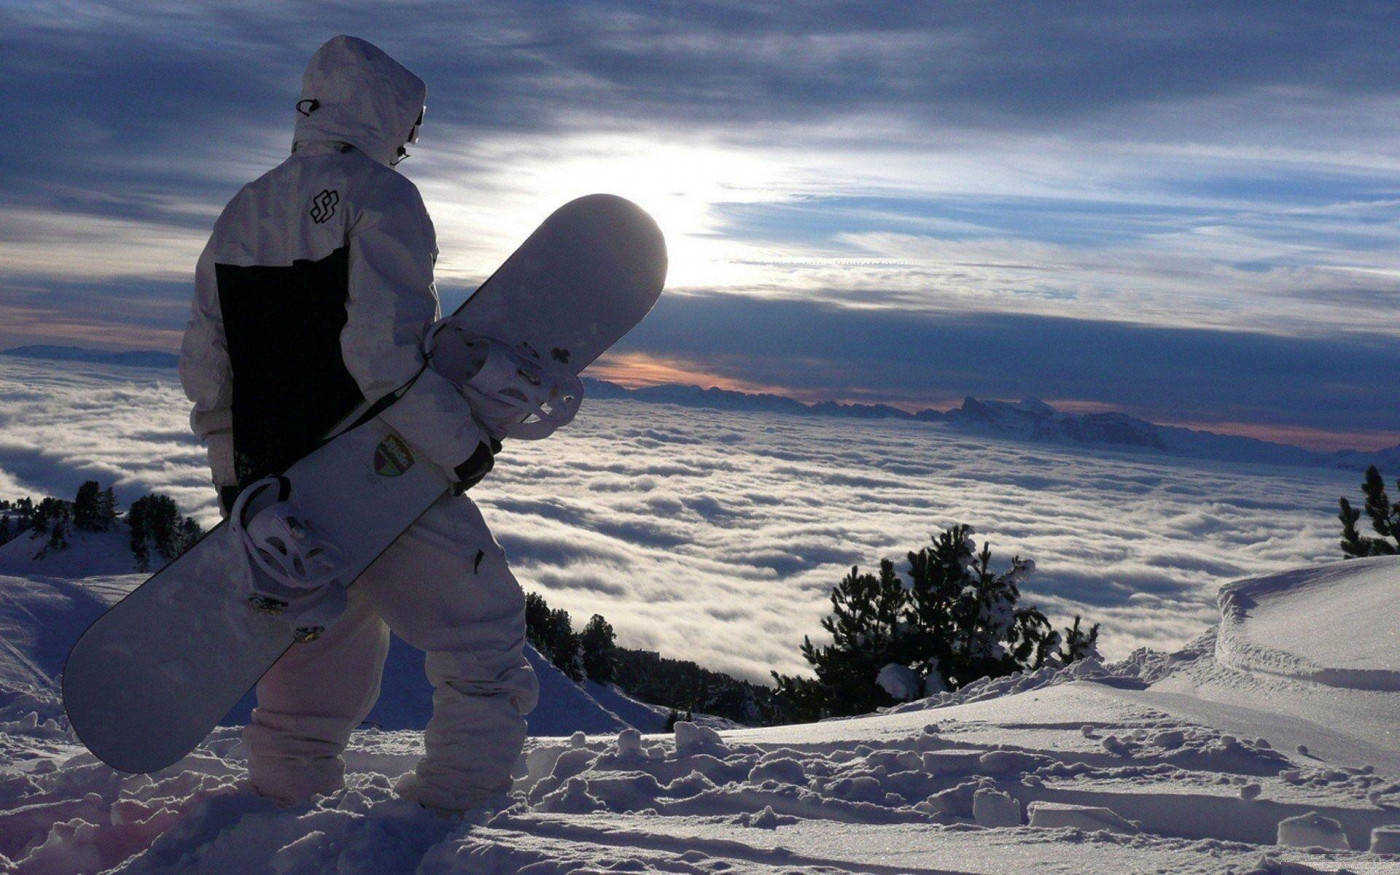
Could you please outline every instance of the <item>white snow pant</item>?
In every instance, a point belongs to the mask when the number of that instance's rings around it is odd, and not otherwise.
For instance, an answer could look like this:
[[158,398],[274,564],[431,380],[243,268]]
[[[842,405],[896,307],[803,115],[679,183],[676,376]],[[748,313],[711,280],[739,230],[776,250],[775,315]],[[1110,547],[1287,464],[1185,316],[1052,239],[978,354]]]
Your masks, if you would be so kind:
[[426,754],[417,765],[413,796],[438,808],[469,809],[506,790],[527,731],[524,717],[537,703],[538,683],[524,656],[524,598],[500,548],[471,500],[448,495],[440,499],[378,559],[351,588],[347,612],[316,641],[294,645],[257,684],[257,706],[243,736],[249,751],[250,779],[258,793],[291,803],[343,787],[343,752],[351,732],[366,716],[377,699],[391,630],[426,654],[426,674],[434,689],[433,713],[425,731]]

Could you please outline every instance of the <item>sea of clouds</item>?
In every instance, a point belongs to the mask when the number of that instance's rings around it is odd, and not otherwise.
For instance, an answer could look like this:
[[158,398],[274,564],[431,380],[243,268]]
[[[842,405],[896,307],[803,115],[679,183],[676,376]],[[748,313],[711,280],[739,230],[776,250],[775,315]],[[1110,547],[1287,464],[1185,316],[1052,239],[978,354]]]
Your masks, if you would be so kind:
[[[510,442],[492,475],[473,491],[526,589],[571,612],[577,628],[596,612],[608,617],[624,646],[641,647],[762,681],[772,669],[791,674],[807,668],[797,649],[806,634],[819,640],[830,589],[852,564],[873,565],[882,557],[901,558],[948,524],[967,522],[992,543],[995,567],[1006,567],[1014,554],[1035,559],[1037,569],[1022,591],[1061,627],[1077,613],[1103,624],[1101,648],[1112,659],[1144,645],[1165,650],[1188,641],[1213,621],[1215,592],[1226,581],[1339,558],[1336,498],[1358,494],[1359,474],[1337,470],[1215,463],[1131,453],[968,437],[936,424],[723,412],[619,400],[587,402],[578,421],[545,442]],[[173,371],[0,359],[0,498],[50,494],[71,498],[84,479],[113,485],[124,503],[156,488],[208,525],[218,520],[202,449],[187,432],[188,407]]]

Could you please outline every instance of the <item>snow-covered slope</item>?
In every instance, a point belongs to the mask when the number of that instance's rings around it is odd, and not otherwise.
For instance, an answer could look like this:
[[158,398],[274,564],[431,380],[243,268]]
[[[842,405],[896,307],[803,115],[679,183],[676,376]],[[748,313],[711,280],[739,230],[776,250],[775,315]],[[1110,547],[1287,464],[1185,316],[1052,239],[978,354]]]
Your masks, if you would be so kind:
[[[1400,722],[1400,694],[1383,679],[1394,672],[1400,559],[1333,564],[1231,585],[1221,593],[1221,625],[1178,654],[1143,652],[1108,667],[1095,662],[978,684],[872,716],[807,725],[718,732],[683,722],[672,735],[646,735],[611,724],[590,735],[531,739],[517,771],[514,806],[480,825],[442,820],[393,798],[389,782],[412,765],[420,749],[418,732],[359,731],[351,744],[349,788],[306,806],[281,810],[241,788],[244,760],[235,728],[220,729],[187,760],[153,777],[115,774],[75,747],[58,723],[8,713],[0,732],[8,758],[0,776],[0,867],[22,872],[125,871],[431,871],[564,873],[612,871],[725,872],[1400,872],[1400,748],[1388,727]],[[540,719],[563,719],[585,691],[550,679]],[[10,579],[10,624],[43,582]]]
[[[35,706],[45,719],[59,717],[57,678],[68,650],[86,628],[103,610],[143,581],[147,575],[137,571],[127,544],[129,532],[121,525],[109,532],[72,531],[66,550],[44,550],[44,537],[25,534],[0,546],[0,709],[22,692],[26,702],[44,702]],[[565,737],[576,731],[613,732],[633,726],[650,732],[663,727],[665,715],[614,690],[591,682],[582,686],[573,683],[531,648],[527,653],[542,685],[542,703],[531,720],[532,735]],[[423,670],[423,654],[394,637],[385,667],[380,699],[365,722],[383,729],[422,728],[431,713],[431,690]],[[230,725],[245,722],[255,701],[250,693],[225,718]]]

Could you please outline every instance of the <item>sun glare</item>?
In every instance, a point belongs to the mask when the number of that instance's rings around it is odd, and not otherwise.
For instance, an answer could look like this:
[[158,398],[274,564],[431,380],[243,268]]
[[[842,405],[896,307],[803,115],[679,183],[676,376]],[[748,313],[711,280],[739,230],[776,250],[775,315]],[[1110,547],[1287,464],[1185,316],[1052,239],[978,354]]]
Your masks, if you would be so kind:
[[604,191],[634,200],[656,220],[666,238],[669,258],[667,288],[718,289],[754,284],[758,278],[754,245],[726,235],[723,205],[775,201],[788,197],[780,189],[785,170],[755,152],[701,142],[668,142],[658,136],[592,134],[530,142],[517,139],[510,144],[479,144],[471,157],[476,165],[498,167],[485,179],[463,186],[460,174],[449,172],[430,185],[433,201],[448,204],[438,215],[445,258],[439,269],[453,274],[469,267],[476,257],[461,258],[462,250],[512,246],[553,208],[575,197]]
[[672,143],[635,137],[591,136],[566,145],[563,155],[539,170],[543,190],[569,192],[570,196],[596,191],[612,192],[635,201],[655,218],[666,237],[670,262],[667,285],[674,288],[721,287],[741,280],[735,241],[724,238],[720,206],[729,203],[749,203],[780,198],[773,185],[777,170],[756,154],[703,143]]

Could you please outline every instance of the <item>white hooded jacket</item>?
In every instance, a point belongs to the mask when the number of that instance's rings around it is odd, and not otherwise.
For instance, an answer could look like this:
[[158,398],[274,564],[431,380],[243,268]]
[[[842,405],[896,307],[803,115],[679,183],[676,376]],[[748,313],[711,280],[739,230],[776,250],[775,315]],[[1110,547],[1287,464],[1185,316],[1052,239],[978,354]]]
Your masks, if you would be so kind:
[[314,447],[329,428],[353,410],[397,390],[416,378],[414,388],[380,416],[431,460],[449,469],[469,458],[483,440],[467,402],[450,383],[423,365],[421,343],[425,329],[441,315],[433,282],[436,235],[415,185],[391,168],[421,119],[426,89],[422,81],[370,43],[338,35],[315,52],[304,77],[292,155],[284,163],[243,188],[224,209],[198,262],[193,313],[183,340],[179,373],[193,407],[191,426],[207,442],[215,485],[230,486],[279,470]]

